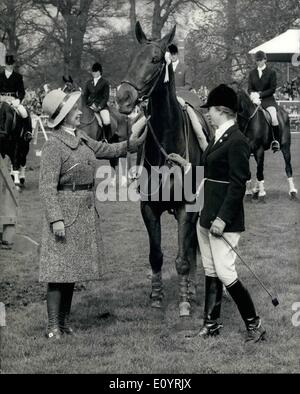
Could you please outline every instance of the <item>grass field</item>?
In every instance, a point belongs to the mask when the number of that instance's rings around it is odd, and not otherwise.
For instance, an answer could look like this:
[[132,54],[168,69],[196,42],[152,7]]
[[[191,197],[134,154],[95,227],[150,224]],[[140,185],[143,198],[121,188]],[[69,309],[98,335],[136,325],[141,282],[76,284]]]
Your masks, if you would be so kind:
[[[299,283],[300,200],[290,201],[282,156],[268,152],[266,156],[265,172],[267,196],[266,204],[253,202],[245,204],[247,229],[240,242],[240,252],[262,279],[276,289],[280,304],[276,309],[269,298],[244,266],[237,262],[240,276],[252,294],[267,331],[267,341],[254,345],[245,345],[243,339],[245,328],[235,306],[231,301],[224,299],[222,317],[224,328],[221,335],[216,339],[185,341],[183,334],[186,329],[199,327],[202,318],[204,274],[199,263],[198,274],[198,295],[191,318],[179,319],[177,305],[178,289],[174,262],[176,255],[176,221],[166,213],[163,217],[163,241],[165,260],[163,272],[166,297],[163,311],[151,310],[149,300],[150,282],[147,278],[148,264],[148,242],[138,203],[120,202],[107,202],[100,205],[107,260],[102,281],[76,285],[72,314],[73,325],[79,335],[75,338],[64,337],[59,343],[50,343],[43,337],[46,319],[45,286],[38,283],[38,258],[37,253],[1,250],[0,271],[0,300],[6,304],[7,326],[2,331],[2,368],[4,373],[244,373],[300,373],[299,344],[300,328],[292,325],[292,303],[300,302]],[[32,145],[28,165],[27,187],[20,196],[20,212],[18,232],[29,236],[39,242],[41,227],[41,207],[37,190],[39,160]],[[295,183],[300,189],[300,135],[292,135],[292,153]],[[102,316],[105,311],[110,311],[109,317]]]

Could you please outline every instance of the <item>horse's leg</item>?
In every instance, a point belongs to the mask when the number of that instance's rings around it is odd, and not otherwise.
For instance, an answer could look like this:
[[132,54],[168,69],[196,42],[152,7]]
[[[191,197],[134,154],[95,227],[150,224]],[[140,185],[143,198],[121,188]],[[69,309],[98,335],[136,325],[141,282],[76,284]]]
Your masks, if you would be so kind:
[[188,214],[185,209],[184,205],[176,210],[176,216],[178,223],[178,254],[176,260],[176,269],[179,276],[180,298],[179,311],[181,316],[190,316],[190,299],[191,295],[189,292],[189,284],[192,279],[193,281],[192,275],[196,273],[196,258],[197,244],[196,225],[193,219],[194,214]]
[[21,192],[20,172],[19,156],[20,142],[18,136],[14,136],[12,140],[12,152],[11,156],[12,170],[12,175],[16,189]]
[[258,198],[259,201],[264,202],[265,200],[266,193],[264,187],[264,148],[260,147],[258,150],[254,151],[254,155],[257,165],[257,171],[256,176],[257,178],[255,186],[253,190],[254,196],[253,198]]
[[151,281],[152,285],[151,296],[152,301],[151,306],[155,308],[161,308],[162,304],[163,295],[163,291],[161,271],[163,262],[163,254],[161,248],[161,211],[155,209],[154,205],[148,202],[141,202],[141,211],[144,222],[148,232],[150,247],[149,259],[152,270],[152,274]]
[[18,156],[19,154],[20,173],[20,181],[21,185],[24,185],[25,183],[26,162],[26,160],[30,147],[30,142],[23,139],[20,142]]
[[297,190],[295,187],[292,175],[293,175],[292,171],[291,160],[290,143],[286,143],[281,146],[281,149],[285,163],[285,169],[288,180],[289,188],[289,194],[291,198],[291,199],[295,199],[297,195]]
[[246,189],[245,196],[247,201],[251,201],[253,196],[252,182],[251,179],[247,181],[246,185]]

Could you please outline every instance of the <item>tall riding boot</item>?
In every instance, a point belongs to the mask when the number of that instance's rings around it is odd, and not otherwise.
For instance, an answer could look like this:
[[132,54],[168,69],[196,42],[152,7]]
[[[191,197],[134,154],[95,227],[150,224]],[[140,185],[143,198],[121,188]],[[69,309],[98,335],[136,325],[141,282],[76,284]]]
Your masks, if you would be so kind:
[[271,149],[273,150],[273,154],[274,153],[280,150],[280,145],[279,140],[280,142],[279,130],[279,126],[271,126],[273,127],[273,131],[274,139],[271,144]]
[[61,339],[59,324],[59,311],[61,299],[61,289],[62,283],[48,283],[47,294],[47,304],[48,322],[46,332],[46,338]]
[[256,314],[255,308],[251,297],[248,291],[238,279],[232,284],[226,287],[237,306],[243,320],[244,320],[247,330],[248,335],[247,336],[246,341],[251,341],[258,342],[259,340],[263,340],[266,332],[261,325],[261,319]]
[[104,139],[109,140],[111,139],[112,135],[112,133],[111,124],[106,124],[108,125],[103,124],[104,138]]
[[222,324],[219,324],[217,320],[220,316],[221,306],[222,297],[223,285],[219,278],[206,276],[205,279],[205,298],[204,319],[204,323],[197,336],[205,337],[217,335],[219,334],[219,329],[222,328]]
[[72,300],[74,288],[75,283],[64,283],[62,289],[62,294],[59,312],[59,325],[61,332],[70,335],[75,335],[73,330],[70,326],[69,322],[69,318],[71,309]]

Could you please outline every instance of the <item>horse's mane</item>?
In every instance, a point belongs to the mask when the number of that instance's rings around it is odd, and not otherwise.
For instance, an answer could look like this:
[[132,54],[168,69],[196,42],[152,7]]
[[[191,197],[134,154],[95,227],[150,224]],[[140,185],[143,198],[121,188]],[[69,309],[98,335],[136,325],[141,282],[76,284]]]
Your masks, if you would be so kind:
[[239,110],[238,112],[243,115],[249,115],[249,112],[253,112],[254,105],[250,98],[249,94],[244,90],[243,89],[239,89],[237,93],[238,99],[238,104]]

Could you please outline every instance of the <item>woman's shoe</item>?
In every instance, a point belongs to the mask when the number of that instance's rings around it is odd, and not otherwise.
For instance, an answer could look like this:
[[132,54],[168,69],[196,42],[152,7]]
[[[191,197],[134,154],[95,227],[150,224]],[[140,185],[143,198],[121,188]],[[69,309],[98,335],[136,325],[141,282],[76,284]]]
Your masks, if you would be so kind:
[[208,322],[204,323],[204,324],[200,330],[195,333],[185,335],[185,339],[186,337],[188,339],[197,337],[206,338],[211,337],[219,335],[220,331],[219,330],[224,326],[216,321],[212,322]]
[[266,331],[261,325],[261,319],[258,317],[250,321],[246,322],[247,328],[247,336],[245,342],[253,342],[255,343],[265,339]]
[[69,316],[65,315],[63,321],[63,323],[60,323],[60,330],[62,334],[73,335],[71,336],[76,336],[75,332],[74,331],[70,325],[69,320]]
[[47,329],[45,335],[47,339],[58,340],[62,339],[61,338],[61,332],[59,328],[57,327],[58,328]]

